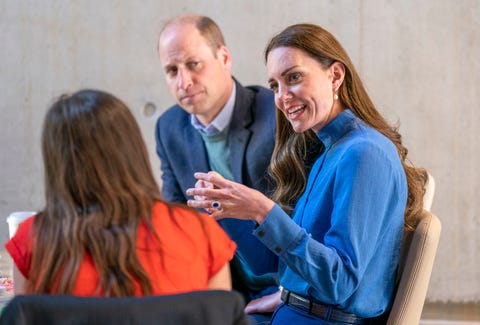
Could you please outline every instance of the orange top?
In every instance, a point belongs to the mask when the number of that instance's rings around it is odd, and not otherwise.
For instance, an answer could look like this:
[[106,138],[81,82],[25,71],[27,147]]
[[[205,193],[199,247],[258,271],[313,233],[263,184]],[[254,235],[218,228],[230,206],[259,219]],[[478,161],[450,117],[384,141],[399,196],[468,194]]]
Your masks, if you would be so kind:
[[[169,211],[167,204],[163,202],[156,202],[152,212],[152,223],[160,239],[161,245],[149,235],[147,239],[147,229],[144,225],[140,225],[137,236],[137,253],[142,266],[150,277],[154,295],[179,293],[190,291],[207,289],[208,282],[233,256],[237,245],[232,241],[218,224],[206,214],[200,214],[200,218],[190,210],[179,207],[171,207],[172,216]],[[29,274],[33,239],[30,231],[34,217],[30,217],[21,224],[13,238],[4,245],[12,257],[19,270],[27,279]],[[73,294],[81,296],[93,296],[98,283],[98,275],[90,255],[86,255],[80,267]],[[136,297],[141,295],[140,286],[137,286]]]

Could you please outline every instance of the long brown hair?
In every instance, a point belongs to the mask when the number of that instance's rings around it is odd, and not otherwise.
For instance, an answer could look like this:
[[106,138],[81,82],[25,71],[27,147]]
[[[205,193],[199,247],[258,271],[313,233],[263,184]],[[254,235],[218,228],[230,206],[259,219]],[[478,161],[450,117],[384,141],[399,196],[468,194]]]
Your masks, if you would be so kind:
[[46,205],[44,209],[33,221],[34,241],[29,279],[26,289],[30,293],[48,293],[65,294],[72,293],[79,267],[86,253],[90,255],[99,274],[98,294],[108,296],[133,296],[136,281],[145,295],[152,292],[151,283],[136,254],[136,236],[138,227],[143,221],[151,231],[151,211],[155,201],[162,198],[152,172],[146,147],[135,119],[125,104],[110,94],[95,90],[82,90],[70,95],[63,95],[56,100],[47,112],[44,122],[42,137],[42,151],[44,164]]
[[[414,223],[414,217],[423,209],[423,198],[427,176],[425,169],[414,167],[407,158],[408,149],[402,144],[402,137],[398,131],[398,127],[390,125],[378,111],[369,97],[346,51],[331,33],[316,25],[310,24],[296,24],[288,27],[271,39],[265,50],[265,62],[271,50],[280,47],[290,47],[300,49],[316,60],[325,68],[337,61],[342,63],[345,67],[345,78],[338,91],[339,99],[344,107],[351,109],[353,113],[369,125],[383,134],[395,144],[404,169],[406,174],[408,186],[408,196],[405,214],[405,227],[410,230]],[[270,171],[278,186],[272,197],[288,211],[292,209],[292,203],[296,201],[303,192],[306,182],[306,174],[303,161],[306,153],[312,151],[311,146],[319,146],[316,142],[312,140],[315,136],[311,130],[303,133],[295,133],[289,122],[282,113],[277,110],[277,126],[276,143],[270,167]]]

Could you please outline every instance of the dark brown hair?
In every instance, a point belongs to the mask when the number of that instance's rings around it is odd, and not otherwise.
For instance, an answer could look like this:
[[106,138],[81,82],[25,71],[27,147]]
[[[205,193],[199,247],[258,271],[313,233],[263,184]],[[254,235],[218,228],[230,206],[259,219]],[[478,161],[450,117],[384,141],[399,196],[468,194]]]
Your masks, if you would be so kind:
[[[347,53],[333,35],[319,26],[311,24],[296,24],[288,27],[271,39],[265,50],[265,62],[271,50],[280,47],[290,47],[300,49],[316,60],[325,68],[338,61],[345,65],[345,75],[344,80],[338,91],[339,99],[344,107],[351,109],[353,113],[369,125],[383,134],[395,144],[407,178],[408,188],[408,196],[405,214],[405,227],[410,230],[413,225],[415,216],[423,209],[423,197],[428,173],[423,169],[414,167],[407,158],[408,149],[402,144],[402,138],[397,127],[390,125],[378,111],[371,100]],[[290,124],[283,114],[277,111],[277,125],[276,144],[270,167],[270,171],[278,186],[272,198],[278,202],[288,211],[292,209],[292,203],[296,201],[303,192],[306,182],[306,174],[303,161],[306,153],[313,151],[312,146],[319,146],[313,138],[315,137],[312,130],[302,133],[295,133]]]
[[82,90],[70,95],[63,95],[55,101],[48,111],[44,121],[42,137],[42,150],[44,163],[46,203],[45,209],[33,220],[34,240],[31,266],[26,291],[30,293],[46,293],[67,294],[72,293],[78,271],[85,254],[90,254],[99,276],[98,292],[108,296],[128,296],[134,293],[135,283],[139,284],[144,294],[150,294],[152,290],[151,283],[136,254],[136,236],[139,225],[144,222],[152,232],[151,211],[154,203],[162,198],[152,172],[146,147],[135,119],[125,104],[110,94],[95,90]]

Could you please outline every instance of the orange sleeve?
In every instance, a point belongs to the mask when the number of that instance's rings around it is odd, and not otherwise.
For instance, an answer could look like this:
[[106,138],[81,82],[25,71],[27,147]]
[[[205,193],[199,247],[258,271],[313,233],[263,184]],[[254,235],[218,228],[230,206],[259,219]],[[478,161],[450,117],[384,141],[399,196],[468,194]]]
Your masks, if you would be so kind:
[[201,214],[202,218],[204,221],[204,225],[208,235],[208,243],[210,255],[210,259],[209,278],[213,277],[222,267],[232,259],[235,253],[237,246],[235,242],[231,240],[224,230],[220,226],[216,221],[209,216],[205,214]]
[[[151,257],[159,254],[149,254],[145,264],[151,271],[154,277],[159,278],[159,267],[164,274],[160,279],[168,279],[173,286],[166,288],[171,292],[175,292],[192,290],[207,289],[208,281],[222,269],[234,256],[237,246],[235,242],[231,240],[227,234],[215,220],[205,213],[201,213],[182,205],[170,205],[163,202],[158,202],[153,209],[152,218],[154,228],[160,238],[162,251],[161,257],[158,261]],[[145,242],[142,228],[140,230],[139,243]],[[161,292],[165,292],[167,280],[157,285],[162,287]],[[143,244],[138,247],[145,247],[146,251],[151,252],[147,245]]]
[[30,232],[34,218],[33,216],[28,218],[20,224],[14,236],[10,240],[5,243],[5,247],[12,258],[15,264],[24,277],[28,279],[29,270],[30,268],[31,258],[33,239]]

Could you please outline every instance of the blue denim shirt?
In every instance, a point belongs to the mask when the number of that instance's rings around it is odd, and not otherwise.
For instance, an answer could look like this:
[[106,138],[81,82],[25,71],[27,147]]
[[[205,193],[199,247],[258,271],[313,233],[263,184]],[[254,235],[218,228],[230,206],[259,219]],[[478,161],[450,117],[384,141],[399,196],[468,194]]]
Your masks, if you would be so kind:
[[[250,258],[257,258],[257,271],[268,270],[276,267],[275,255],[279,257],[278,265],[281,285],[289,290],[331,305],[362,317],[372,317],[380,314],[390,307],[392,295],[399,258],[408,188],[404,171],[394,144],[374,129],[368,126],[349,110],[344,110],[317,134],[326,149],[318,158],[309,175],[305,191],[297,203],[291,219],[277,204],[272,210],[261,225],[254,230],[254,234],[271,251],[240,252]],[[260,260],[259,254],[265,254]]]

